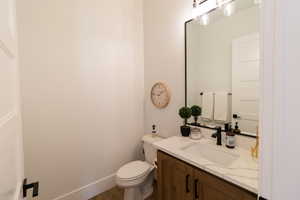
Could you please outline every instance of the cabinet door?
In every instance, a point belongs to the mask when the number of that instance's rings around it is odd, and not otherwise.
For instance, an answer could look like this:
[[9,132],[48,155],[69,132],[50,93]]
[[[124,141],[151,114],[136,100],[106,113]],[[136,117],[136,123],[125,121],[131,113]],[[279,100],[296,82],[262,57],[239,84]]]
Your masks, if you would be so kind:
[[256,198],[255,196],[248,192],[243,190],[238,187],[231,184],[216,177],[195,168],[194,173],[194,180],[195,200],[255,200]]
[[159,200],[193,200],[193,184],[192,186],[193,180],[193,168],[186,164],[172,157],[161,152],[158,152],[158,192]]

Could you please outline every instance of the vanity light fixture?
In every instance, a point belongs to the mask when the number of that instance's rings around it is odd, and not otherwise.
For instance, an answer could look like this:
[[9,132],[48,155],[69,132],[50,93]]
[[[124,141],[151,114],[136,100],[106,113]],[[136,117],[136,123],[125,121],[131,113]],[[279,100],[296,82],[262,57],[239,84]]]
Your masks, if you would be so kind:
[[197,17],[201,16],[210,12],[218,7],[217,4],[217,0],[194,0],[193,3],[193,7],[192,18],[196,19]]
[[[230,16],[235,12],[236,6],[235,0],[193,0],[193,7],[192,14],[192,18],[199,22],[199,23],[203,25],[207,25],[209,22],[209,13],[217,9],[223,9],[223,12],[225,16]],[[262,0],[253,0],[254,2],[254,4],[259,5],[262,3]]]
[[258,5],[262,3],[262,0],[254,0],[254,4]]
[[217,6],[220,8],[224,5],[229,3],[233,1],[231,0],[217,0]]

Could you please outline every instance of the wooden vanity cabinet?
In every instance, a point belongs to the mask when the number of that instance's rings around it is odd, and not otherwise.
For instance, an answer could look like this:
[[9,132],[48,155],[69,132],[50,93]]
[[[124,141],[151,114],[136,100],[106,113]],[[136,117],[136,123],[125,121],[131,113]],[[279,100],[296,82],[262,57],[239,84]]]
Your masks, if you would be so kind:
[[193,168],[190,166],[164,153],[158,151],[158,171],[157,175],[158,185],[158,196],[160,200],[193,200],[193,187],[192,183],[193,179]]
[[167,154],[160,151],[158,153],[158,194],[159,200],[256,200],[257,196],[241,188],[208,173],[204,171],[194,167]]

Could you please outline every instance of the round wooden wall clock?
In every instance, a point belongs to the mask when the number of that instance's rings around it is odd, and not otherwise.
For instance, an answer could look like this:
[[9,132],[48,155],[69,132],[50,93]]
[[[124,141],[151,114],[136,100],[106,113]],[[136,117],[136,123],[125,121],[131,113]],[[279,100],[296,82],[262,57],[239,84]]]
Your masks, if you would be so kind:
[[160,109],[167,107],[170,101],[171,96],[168,87],[164,84],[165,83],[159,82],[155,84],[154,84],[151,91],[151,99],[154,106]]

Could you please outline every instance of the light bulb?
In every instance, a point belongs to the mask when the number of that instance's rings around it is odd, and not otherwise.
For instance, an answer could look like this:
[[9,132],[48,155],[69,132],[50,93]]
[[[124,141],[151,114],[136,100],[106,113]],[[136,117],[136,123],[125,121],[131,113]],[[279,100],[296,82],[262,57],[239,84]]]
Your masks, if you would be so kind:
[[235,11],[235,4],[236,3],[232,2],[227,4],[224,6],[224,15],[227,16],[231,16]]
[[231,1],[233,0],[217,0],[217,6],[220,8],[225,4],[230,2]]
[[198,10],[195,8],[193,8],[192,13],[192,18],[195,19],[198,17]]
[[194,0],[192,14],[192,18],[196,19],[199,16],[205,15],[204,14],[209,12],[214,9],[217,8],[217,0],[210,0],[202,1],[201,5],[200,3],[199,5],[199,0],[196,0],[195,2]]
[[209,15],[207,14],[203,14],[205,15],[202,15],[200,19],[200,23],[205,26],[209,24]]
[[261,0],[254,0],[254,4],[261,4]]

